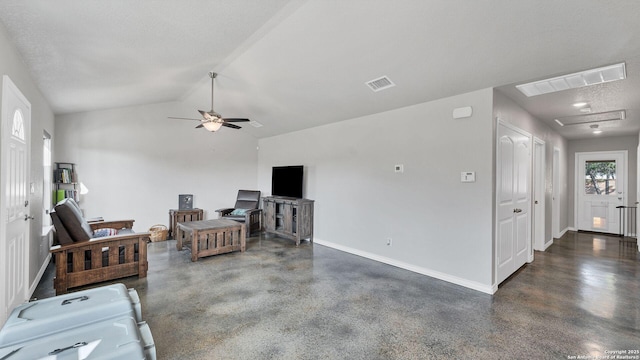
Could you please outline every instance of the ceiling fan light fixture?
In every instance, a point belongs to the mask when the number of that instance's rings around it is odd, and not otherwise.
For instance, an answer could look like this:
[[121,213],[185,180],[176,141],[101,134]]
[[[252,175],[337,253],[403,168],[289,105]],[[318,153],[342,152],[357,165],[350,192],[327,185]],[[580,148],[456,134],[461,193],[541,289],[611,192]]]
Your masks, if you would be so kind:
[[220,129],[222,125],[222,123],[213,121],[208,121],[210,122],[204,122],[203,125],[205,129],[211,132],[214,132]]
[[626,79],[626,73],[625,62],[597,68],[547,79],[532,82],[515,86],[521,92],[526,96],[530,97],[559,91],[604,83],[613,81]]

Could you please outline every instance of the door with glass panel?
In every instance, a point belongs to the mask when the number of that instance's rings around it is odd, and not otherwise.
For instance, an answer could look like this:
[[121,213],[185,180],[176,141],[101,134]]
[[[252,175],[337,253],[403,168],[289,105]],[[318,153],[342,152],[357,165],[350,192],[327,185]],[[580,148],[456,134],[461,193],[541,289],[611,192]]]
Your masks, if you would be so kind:
[[582,230],[609,233],[618,233],[620,229],[619,211],[616,207],[626,205],[627,163],[627,151],[607,151],[600,152],[576,153],[576,221],[578,230]]

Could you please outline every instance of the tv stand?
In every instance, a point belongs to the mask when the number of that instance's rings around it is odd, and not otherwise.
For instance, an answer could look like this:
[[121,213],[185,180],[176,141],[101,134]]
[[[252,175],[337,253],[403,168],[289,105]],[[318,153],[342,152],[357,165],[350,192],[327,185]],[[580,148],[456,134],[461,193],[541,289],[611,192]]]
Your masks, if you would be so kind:
[[270,196],[263,198],[263,208],[265,232],[274,234],[297,241],[295,242],[297,247],[302,239],[308,239],[313,243],[313,222],[314,200]]

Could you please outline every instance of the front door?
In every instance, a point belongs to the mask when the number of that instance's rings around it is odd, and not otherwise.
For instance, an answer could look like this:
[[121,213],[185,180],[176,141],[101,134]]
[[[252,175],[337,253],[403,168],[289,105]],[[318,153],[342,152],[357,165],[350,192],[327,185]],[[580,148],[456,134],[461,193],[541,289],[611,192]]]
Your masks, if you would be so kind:
[[627,151],[608,151],[604,152],[594,152],[576,153],[576,198],[577,202],[576,211],[578,230],[593,231],[607,233],[618,233],[620,229],[619,211],[616,207],[626,205],[626,176]]
[[29,240],[29,195],[28,191],[29,167],[30,122],[31,118],[30,104],[11,80],[5,75],[3,81],[1,126],[0,133],[3,142],[0,148],[1,175],[0,186],[2,193],[0,197],[0,220],[3,225],[0,234],[0,292],[1,296],[0,323],[5,321],[10,310],[26,300],[28,296],[28,262]]
[[530,134],[499,121],[497,138],[496,187],[497,220],[496,229],[496,263],[497,285],[503,281],[528,261],[531,244],[531,149],[532,139]]

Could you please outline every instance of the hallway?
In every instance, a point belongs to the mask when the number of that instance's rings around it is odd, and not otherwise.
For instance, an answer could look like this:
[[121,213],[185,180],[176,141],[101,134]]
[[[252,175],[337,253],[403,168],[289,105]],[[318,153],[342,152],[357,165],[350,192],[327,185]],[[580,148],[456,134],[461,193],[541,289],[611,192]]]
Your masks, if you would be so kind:
[[[621,242],[618,237],[569,232],[543,253],[535,252],[535,262],[522,268],[492,296],[325,247],[304,242],[298,247],[291,241],[262,235],[248,240],[246,252],[209,257],[192,264],[189,251],[175,251],[175,241],[151,243],[149,247],[149,273],[146,279],[128,278],[121,281],[139,292],[143,308],[143,316],[152,329],[159,359],[564,359],[570,356],[595,356],[618,350],[639,350],[640,308],[640,257],[635,243]],[[53,296],[52,271],[48,271],[34,295],[41,298]]]

